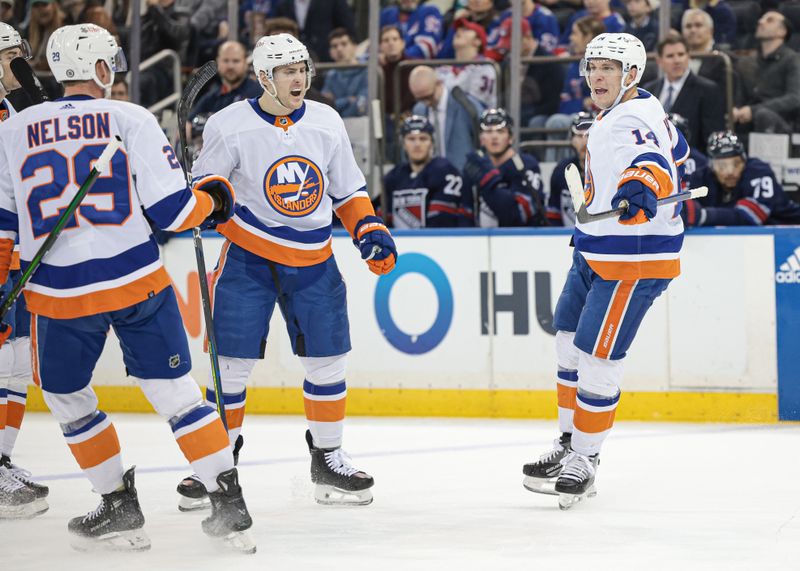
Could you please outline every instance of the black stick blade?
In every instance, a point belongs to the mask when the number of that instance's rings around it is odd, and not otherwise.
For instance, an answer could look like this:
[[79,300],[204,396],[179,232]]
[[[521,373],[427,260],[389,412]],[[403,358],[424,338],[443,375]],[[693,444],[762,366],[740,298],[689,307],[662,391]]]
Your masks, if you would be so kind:
[[20,84],[23,90],[34,104],[38,104],[49,100],[28,62],[20,57],[16,57],[10,63],[10,68],[15,77]]

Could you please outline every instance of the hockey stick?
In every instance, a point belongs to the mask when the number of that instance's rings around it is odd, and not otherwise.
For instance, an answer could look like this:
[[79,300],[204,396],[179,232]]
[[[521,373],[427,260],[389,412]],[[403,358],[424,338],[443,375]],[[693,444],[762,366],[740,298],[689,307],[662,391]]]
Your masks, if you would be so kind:
[[[617,208],[593,214],[588,213],[585,198],[583,181],[577,167],[572,163],[565,168],[565,177],[572,200],[578,222],[587,223],[618,217],[628,211],[628,202],[623,200]],[[657,200],[657,207],[668,205],[706,196],[708,192],[707,187],[704,186],[682,192]]]
[[10,63],[10,69],[23,90],[34,105],[50,100],[49,99],[42,86],[32,69],[25,59],[21,57],[16,57]]
[[[214,385],[217,409],[226,431],[228,430],[221,379],[208,282],[200,228],[196,226],[192,232],[201,295],[213,384]],[[185,125],[190,111],[199,92],[217,73],[217,63],[212,60],[203,65],[188,81],[183,94],[178,104],[177,113],[178,128],[184,172],[188,186],[192,186],[191,170],[192,166],[192,159],[189,155]]]
[[86,195],[91,189],[97,178],[108,170],[110,161],[117,151],[122,148],[122,140],[118,135],[107,145],[95,163],[89,174],[57,221],[54,227],[32,259],[30,263],[0,306],[0,321],[2,321],[25,287],[33,274],[41,264],[43,258],[52,247],[61,233],[64,227],[72,217]]

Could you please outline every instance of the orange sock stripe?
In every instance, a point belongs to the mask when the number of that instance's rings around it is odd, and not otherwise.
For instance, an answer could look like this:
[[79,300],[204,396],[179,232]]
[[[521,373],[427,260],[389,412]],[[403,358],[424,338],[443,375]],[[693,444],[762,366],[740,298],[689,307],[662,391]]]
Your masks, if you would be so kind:
[[31,314],[30,336],[31,342],[30,341],[31,360],[33,381],[37,387],[41,387],[41,382],[39,370],[39,362],[37,338],[37,315]]
[[224,449],[230,445],[228,436],[220,419],[216,418],[215,420],[195,430],[177,438],[177,442],[184,455],[190,463],[220,451]]
[[568,409],[575,410],[576,406],[577,388],[568,386],[558,383],[557,386],[557,393],[558,407]]
[[239,408],[233,409],[226,408],[225,412],[226,414],[227,425],[229,430],[234,429],[242,428],[245,411],[244,407]]
[[0,406],[0,430],[4,429],[6,425],[6,421],[8,412],[8,407],[6,403],[2,403]]
[[304,405],[306,417],[309,421],[330,422],[335,422],[344,420],[346,407],[346,398],[332,401],[318,401],[304,398]]
[[22,423],[25,412],[25,405],[14,401],[9,401],[6,406],[6,418],[5,425],[18,429],[20,428]]
[[616,408],[609,411],[601,412],[590,412],[578,406],[575,410],[574,419],[574,427],[582,432],[591,434],[603,432],[610,429],[613,425],[616,411]]
[[620,282],[612,300],[611,305],[601,330],[600,329],[595,355],[600,358],[607,359],[611,353],[619,329],[624,318],[624,313],[636,280],[625,280]]
[[70,443],[68,444],[75,458],[82,469],[86,469],[91,468],[100,464],[120,453],[120,445],[113,423],[91,438],[79,443]]

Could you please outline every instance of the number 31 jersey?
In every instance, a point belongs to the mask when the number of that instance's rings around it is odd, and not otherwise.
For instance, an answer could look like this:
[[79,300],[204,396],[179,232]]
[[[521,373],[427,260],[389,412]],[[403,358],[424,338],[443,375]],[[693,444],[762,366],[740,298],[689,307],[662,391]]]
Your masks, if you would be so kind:
[[108,173],[98,178],[29,282],[25,294],[30,312],[62,320],[125,308],[147,299],[171,284],[162,263],[145,214],[163,230],[179,231],[197,225],[214,207],[208,194],[190,192],[174,153],[153,115],[141,107],[123,102],[73,96],[27,108],[4,123],[0,129],[0,243],[0,275],[5,273],[14,239],[19,235],[21,269],[25,270],[86,178],[97,158],[116,134],[121,137],[124,147],[113,156]]

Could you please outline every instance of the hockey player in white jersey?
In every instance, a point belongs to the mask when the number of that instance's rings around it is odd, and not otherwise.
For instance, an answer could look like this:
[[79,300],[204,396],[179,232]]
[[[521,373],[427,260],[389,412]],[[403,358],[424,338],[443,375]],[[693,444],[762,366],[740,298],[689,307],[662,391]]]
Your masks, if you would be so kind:
[[[29,325],[30,318],[24,301],[21,297],[5,318],[14,325],[8,340],[0,349],[0,519],[11,518],[28,518],[45,512],[48,508],[46,498],[49,492],[47,487],[32,480],[29,472],[10,462],[25,412],[28,385],[31,381]],[[21,86],[10,68],[11,61],[18,57],[29,59],[31,54],[29,45],[12,26],[0,21],[0,130],[3,122],[16,113],[7,95]],[[19,272],[19,257],[16,251],[11,262],[11,273],[4,290],[9,291]]]
[[626,213],[617,219],[575,225],[573,264],[554,313],[558,365],[557,390],[560,437],[540,459],[523,467],[525,487],[533,491],[559,495],[559,506],[565,509],[586,496],[594,495],[594,482],[601,445],[611,429],[620,395],[623,359],[649,306],[680,272],[679,255],[683,239],[683,225],[676,206],[657,208],[656,200],[681,190],[673,148],[686,148],[684,140],[669,121],[658,99],[637,86],[645,69],[646,55],[642,42],[629,34],[605,34],[598,35],[587,47],[581,70],[590,88],[593,101],[602,110],[589,130],[585,174],[585,198],[590,213],[616,208],[624,199],[629,205]]
[[201,523],[205,533],[247,552],[255,549],[244,531],[251,526],[225,430],[216,410],[206,404],[190,373],[191,359],[176,298],[145,215],[162,229],[177,231],[210,222],[224,222],[233,212],[234,197],[229,183],[219,177],[200,181],[189,190],[174,153],[154,117],[144,107],[107,99],[116,71],[124,70],[124,58],[113,37],[104,29],[88,24],[60,27],[49,38],[46,55],[54,77],[65,85],[65,98],[26,108],[0,128],[0,186],[0,279],[6,279],[15,238],[19,236],[21,267],[27,267],[109,142],[118,135],[125,146],[113,155],[108,173],[98,179],[28,282],[24,295],[31,313],[32,373],[75,458],[101,499],[98,509],[68,522],[72,545],[79,549],[143,550],[150,547],[134,483],[134,469],[123,469],[120,446],[113,424],[101,409],[89,381],[111,327],[119,338],[127,373],[136,380],[157,412],[169,421],[178,445],[210,491],[213,513]]
[[[353,465],[341,449],[346,396],[345,360],[350,348],[345,286],[331,251],[332,213],[337,213],[372,272],[381,275],[393,270],[397,253],[389,231],[374,211],[341,118],[327,105],[303,100],[314,73],[306,46],[287,33],[260,38],[253,52],[253,68],[265,92],[260,98],[237,102],[210,117],[204,129],[204,146],[193,167],[193,176],[215,175],[229,178],[237,192],[237,205],[232,220],[216,228],[226,239],[213,279],[213,308],[223,390],[231,443],[236,443],[242,427],[248,377],[257,360],[263,358],[270,318],[277,304],[285,320],[292,347],[305,369],[304,402],[309,428],[305,436],[311,455],[311,474],[319,504],[370,504],[373,478]],[[189,478],[179,484],[183,510],[202,506],[202,490],[195,479]],[[209,387],[206,398],[213,403],[216,395]]]

